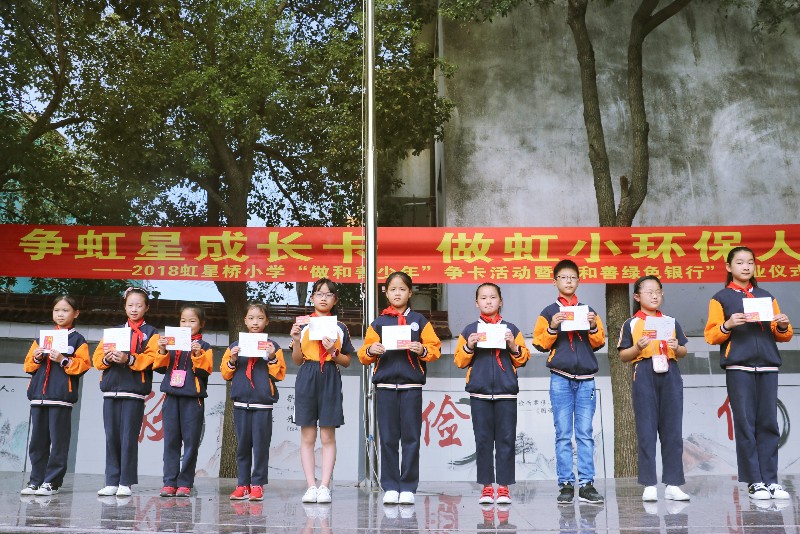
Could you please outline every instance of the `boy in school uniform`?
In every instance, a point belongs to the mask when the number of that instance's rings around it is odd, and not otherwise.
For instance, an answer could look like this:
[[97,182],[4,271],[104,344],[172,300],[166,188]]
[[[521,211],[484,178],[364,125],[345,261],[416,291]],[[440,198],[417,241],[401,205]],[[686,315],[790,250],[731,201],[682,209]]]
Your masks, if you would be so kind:
[[577,457],[579,501],[600,504],[604,499],[594,487],[594,443],[592,422],[596,407],[594,374],[598,371],[598,363],[594,353],[605,345],[605,335],[602,321],[590,306],[588,315],[589,329],[565,331],[562,324],[569,316],[567,312],[561,311],[561,307],[582,305],[575,294],[579,283],[579,273],[577,265],[572,260],[560,260],[554,268],[554,282],[559,294],[556,301],[544,308],[535,323],[533,343],[537,350],[548,353],[547,366],[550,370],[550,397],[553,414],[556,438],[556,454],[558,482],[560,490],[557,500],[559,504],[573,503],[576,481],[573,466],[572,439],[574,432],[577,448]]

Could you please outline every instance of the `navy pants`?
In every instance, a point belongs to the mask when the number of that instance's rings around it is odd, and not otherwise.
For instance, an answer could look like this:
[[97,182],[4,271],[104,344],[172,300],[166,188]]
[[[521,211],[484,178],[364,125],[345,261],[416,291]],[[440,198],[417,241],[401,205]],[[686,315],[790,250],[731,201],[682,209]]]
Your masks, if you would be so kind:
[[116,398],[104,397],[103,413],[106,442],[106,458],[105,477],[107,486],[130,486],[138,483],[138,442],[144,415],[144,401],[132,398]]
[[31,407],[31,431],[29,449],[29,456],[31,463],[31,470],[30,483],[38,486],[47,481],[55,488],[59,488],[62,484],[67,468],[67,464],[71,435],[71,419],[72,407],[37,405]]
[[658,481],[656,469],[656,439],[660,439],[662,463],[662,480],[663,484],[679,486],[685,483],[682,459],[683,451],[682,422],[683,410],[683,381],[676,361],[669,359],[669,371],[665,373],[654,373],[651,358],[646,358],[635,364],[633,376],[632,395],[638,445],[638,483],[647,486],[655,486]]
[[[163,471],[163,486],[193,488],[198,453],[204,420],[204,399],[195,397],[185,397],[166,394],[162,409],[162,419],[164,435]],[[181,461],[181,451],[183,447],[183,457]]]
[[251,410],[234,407],[234,424],[238,443],[237,450],[238,486],[259,485],[266,485],[268,481],[268,474],[269,458],[272,430],[272,409],[257,409]]
[[727,390],[733,417],[739,481],[747,484],[762,482],[768,485],[777,482],[778,446],[780,435],[777,419],[778,372],[763,372],[759,373],[735,370],[726,370]]
[[[380,440],[381,472],[381,485],[384,491],[416,492],[419,481],[419,457],[422,417],[422,388],[398,389],[377,388],[377,415]],[[400,448],[402,448],[402,463],[400,457]]]
[[477,479],[478,484],[487,485],[496,482],[500,485],[506,486],[515,483],[515,454],[517,411],[516,399],[488,400],[472,397],[470,399],[472,421],[476,447]]

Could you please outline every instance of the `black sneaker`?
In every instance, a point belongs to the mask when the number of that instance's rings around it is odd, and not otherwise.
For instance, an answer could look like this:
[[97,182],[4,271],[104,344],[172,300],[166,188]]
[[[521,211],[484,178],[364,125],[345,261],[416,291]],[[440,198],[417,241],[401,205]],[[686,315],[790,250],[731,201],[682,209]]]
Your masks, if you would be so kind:
[[574,497],[574,488],[573,484],[569,482],[565,482],[559,486],[560,490],[557,500],[558,504],[572,504]]
[[583,502],[594,503],[602,503],[604,500],[603,496],[598,493],[591,482],[590,482],[580,487],[579,492],[579,500]]

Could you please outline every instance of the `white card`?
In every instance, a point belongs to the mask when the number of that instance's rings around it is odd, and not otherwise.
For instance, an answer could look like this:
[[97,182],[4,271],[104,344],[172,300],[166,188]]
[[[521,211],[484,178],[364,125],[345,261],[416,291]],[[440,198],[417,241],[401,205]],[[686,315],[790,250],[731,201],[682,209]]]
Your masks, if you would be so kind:
[[246,333],[244,332],[239,334],[239,343],[240,351],[238,356],[243,357],[264,358],[267,354],[267,349],[266,344],[268,340],[268,333]]
[[59,330],[41,330],[39,337],[39,347],[44,349],[45,353],[49,354],[52,348],[53,349],[63,354],[68,354],[69,350],[68,337],[69,331],[65,329]]
[[394,326],[382,326],[381,343],[387,351],[388,350],[408,349],[408,344],[411,340],[411,325],[396,325]]
[[643,333],[643,337],[646,337],[652,340],[666,341],[675,337],[675,318],[668,316],[663,316],[659,317],[651,316],[646,316]]
[[485,333],[485,340],[479,340],[476,345],[481,348],[494,348],[501,349],[506,348],[507,344],[505,340],[506,331],[508,330],[507,325],[503,324],[497,324],[483,323],[479,322],[477,326],[477,332],[481,338],[481,334]]
[[760,298],[743,298],[743,306],[748,322],[753,322],[772,321],[774,317],[774,311],[771,297],[762,297]]
[[309,325],[309,340],[321,340],[325,337],[332,339],[338,339],[338,333],[337,316],[321,316],[317,317],[311,317]]
[[165,326],[165,332],[164,337],[168,338],[166,349],[170,350],[191,351],[191,327],[177,327]]
[[564,306],[560,307],[560,312],[564,312],[571,315],[571,319],[569,318],[565,320],[561,323],[561,331],[582,331],[590,329],[590,324],[588,318],[589,309],[588,305],[580,305],[578,306]]
[[103,352],[130,352],[131,346],[131,327],[121,327],[119,328],[109,328],[103,330]]

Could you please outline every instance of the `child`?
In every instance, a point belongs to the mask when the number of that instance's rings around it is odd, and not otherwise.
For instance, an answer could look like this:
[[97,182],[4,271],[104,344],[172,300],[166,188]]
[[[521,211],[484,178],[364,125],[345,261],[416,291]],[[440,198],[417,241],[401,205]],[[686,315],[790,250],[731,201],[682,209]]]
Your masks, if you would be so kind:
[[[234,423],[237,440],[238,485],[230,496],[231,500],[263,501],[263,485],[268,483],[269,450],[272,436],[272,407],[280,396],[275,383],[285,377],[286,367],[282,351],[275,341],[269,339],[266,343],[266,356],[262,358],[244,357],[242,362],[239,357],[240,347],[238,341],[232,343],[223,356],[221,366],[222,377],[231,382],[230,395],[234,405]],[[269,322],[266,306],[260,303],[249,303],[247,313],[244,319],[245,326],[250,333],[263,333]]]
[[205,324],[205,311],[198,304],[182,306],[179,326],[191,328],[191,350],[186,352],[178,350],[167,351],[167,337],[160,337],[158,344],[158,354],[153,365],[154,371],[164,374],[160,390],[166,394],[162,407],[162,417],[164,434],[163,479],[164,486],[159,494],[163,497],[189,497],[193,486],[199,445],[204,421],[204,400],[207,396],[208,377],[212,372],[213,356],[210,344],[203,340],[201,331]]
[[594,472],[594,459],[593,418],[596,408],[594,375],[598,369],[598,363],[594,353],[606,343],[602,321],[591,307],[588,313],[589,330],[564,331],[561,324],[569,315],[559,309],[564,306],[581,306],[575,293],[579,284],[578,266],[571,260],[560,260],[554,268],[554,283],[559,293],[555,302],[543,309],[534,327],[534,346],[540,351],[549,353],[546,366],[550,368],[550,396],[556,436],[556,448],[557,473],[560,492],[556,500],[560,504],[573,503],[575,476],[573,472],[573,456],[572,447],[573,427],[577,446],[577,461],[579,489],[579,499],[584,502],[597,503],[603,502],[603,498],[593,486]]
[[[346,325],[337,321],[337,337],[313,341],[309,339],[310,331],[307,325],[294,324],[291,330],[292,361],[299,367],[295,385],[295,406],[294,423],[301,427],[301,461],[308,488],[302,498],[303,503],[330,503],[332,499],[330,487],[336,456],[335,429],[344,424],[342,382],[338,366],[348,367],[354,350]],[[312,287],[312,302],[315,310],[312,316],[331,316],[338,301],[338,288],[334,282],[324,278],[315,282]],[[315,468],[315,447],[317,435],[317,425],[319,425],[322,448],[322,472],[319,486],[317,486]]]
[[[422,387],[426,381],[426,363],[439,359],[441,343],[428,320],[420,314],[411,310],[409,303],[412,293],[412,280],[406,273],[397,271],[387,277],[385,293],[390,304],[368,328],[363,345],[358,352],[359,359],[363,365],[375,364],[372,381],[376,388],[378,429],[380,438],[381,484],[385,492],[383,504],[414,504],[419,480],[419,454],[422,417]],[[408,324],[411,328],[411,341],[407,349],[388,350],[381,342],[383,327]],[[399,447],[402,443],[402,463],[400,462]]]
[[682,425],[683,405],[683,383],[677,360],[687,354],[686,344],[688,340],[676,320],[672,339],[658,341],[643,335],[647,316],[662,317],[662,313],[659,309],[663,301],[663,292],[661,282],[656,276],[649,275],[638,278],[633,287],[634,315],[623,324],[618,345],[621,361],[634,363],[632,379],[632,396],[638,443],[638,482],[645,486],[642,501],[657,501],[656,444],[656,435],[661,440],[662,470],[662,482],[666,484],[665,500],[686,501],[691,498],[679,488],[685,483],[682,459],[683,449]]
[[[468,367],[466,391],[470,393],[470,401],[476,448],[477,482],[484,486],[479,502],[484,505],[494,503],[495,462],[497,469],[497,504],[511,504],[508,486],[515,483],[515,455],[518,381],[516,369],[525,365],[530,356],[522,334],[516,326],[502,319],[499,313],[502,303],[501,289],[493,283],[483,283],[476,289],[476,306],[480,312],[480,320],[465,327],[458,340],[455,355],[455,364],[460,368]],[[478,347],[479,338],[478,329],[480,324],[502,324],[506,327],[504,349]]]
[[[709,318],[704,332],[707,343],[720,345],[721,366],[726,372],[726,385],[733,417],[739,480],[748,483],[749,497],[756,500],[775,499],[789,499],[790,496],[778,482],[777,476],[779,432],[777,413],[778,372],[782,362],[776,341],[786,342],[792,339],[793,331],[788,317],[781,312],[777,301],[771,294],[757,286],[755,275],[755,256],[748,247],[735,247],[729,251],[726,261],[727,285],[713,296],[709,304]],[[771,321],[749,321],[744,311],[744,301],[748,298],[770,298],[774,315]]]
[[31,375],[26,395],[31,402],[31,429],[29,449],[31,473],[29,482],[20,494],[29,495],[49,496],[59,492],[67,469],[67,462],[71,436],[71,415],[73,403],[77,402],[81,376],[91,367],[88,346],[83,336],[74,329],[74,323],[79,314],[78,303],[72,296],[63,295],[54,299],[52,315],[56,330],[68,330],[68,348],[65,354],[51,348],[47,354],[37,340],[33,341],[24,361],[24,370]]
[[146,323],[144,317],[149,308],[149,295],[142,288],[130,287],[123,294],[128,322],[120,327],[131,327],[131,340],[129,350],[104,351],[104,343],[102,339],[93,354],[93,366],[103,372],[100,383],[104,396],[103,414],[106,439],[106,466],[105,470],[106,486],[98,491],[98,495],[131,496],[131,485],[138,483],[138,439],[143,420],[145,399],[152,389],[152,365],[158,349],[159,335],[156,328]]

